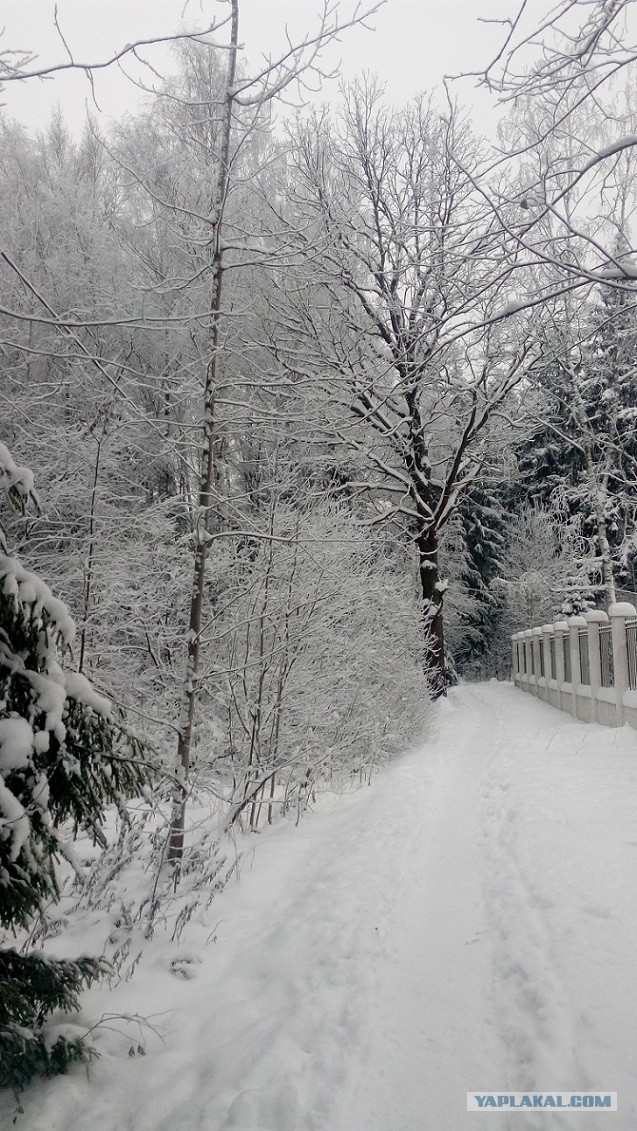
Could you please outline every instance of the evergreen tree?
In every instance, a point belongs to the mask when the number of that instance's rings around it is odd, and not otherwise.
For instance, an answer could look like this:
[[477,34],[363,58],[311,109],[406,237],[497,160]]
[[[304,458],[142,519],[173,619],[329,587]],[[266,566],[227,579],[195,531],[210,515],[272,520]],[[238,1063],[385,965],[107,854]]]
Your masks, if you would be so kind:
[[[102,827],[105,805],[116,804],[123,813],[124,798],[140,791],[146,778],[139,762],[140,746],[113,718],[110,705],[83,676],[62,666],[74,636],[74,626],[65,604],[54,598],[46,584],[7,552],[5,528],[0,511],[0,928],[9,931],[25,926],[45,902],[59,898],[56,863],[63,856],[73,864],[73,851],[64,834],[65,824],[88,833],[95,843],[106,845]],[[47,1035],[44,1024],[51,1011],[77,1009],[78,992],[101,974],[105,966],[100,958],[82,957],[74,961],[53,959],[44,953],[21,953],[13,948],[0,950],[0,1086],[18,1089],[36,1073],[62,1073],[70,1062],[89,1059],[90,1050],[82,1039]],[[31,472],[16,465],[6,447],[0,443],[0,504],[37,505]]]
[[475,677],[506,675],[497,664],[493,646],[493,639],[498,630],[502,604],[502,594],[496,583],[503,572],[508,518],[502,489],[479,481],[468,493],[459,508],[463,528],[466,559],[464,571],[464,581],[471,603],[467,619],[467,630],[462,647],[456,657],[456,664],[461,675]]
[[582,534],[595,542],[598,573],[602,574],[607,600],[613,600],[615,582],[633,587],[635,548],[635,484],[637,480],[637,446],[634,429],[637,406],[634,359],[637,330],[631,294],[605,288],[598,302],[579,312],[579,327],[566,323],[558,327],[552,345],[556,362],[546,370],[536,390],[535,414],[538,423],[534,435],[518,449],[520,476],[517,497],[512,502],[516,512],[532,501],[548,509],[557,509],[580,524]]

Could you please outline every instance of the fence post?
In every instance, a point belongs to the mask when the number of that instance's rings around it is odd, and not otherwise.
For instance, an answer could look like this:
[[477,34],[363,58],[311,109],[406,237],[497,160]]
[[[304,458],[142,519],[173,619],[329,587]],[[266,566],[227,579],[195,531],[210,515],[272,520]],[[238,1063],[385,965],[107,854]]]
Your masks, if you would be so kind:
[[570,649],[572,684],[572,713],[576,719],[578,716],[578,706],[579,690],[581,686],[581,670],[579,640],[579,631],[581,627],[586,627],[586,622],[582,616],[571,616],[568,621],[568,626],[570,641]]
[[519,671],[520,667],[519,660],[519,647],[518,643],[519,639],[519,633],[516,633],[511,636],[512,648],[512,663],[513,681],[515,686],[519,686]]
[[544,624],[542,628],[544,664],[545,698],[547,702],[551,703],[551,693],[550,682],[553,677],[552,673],[551,652],[550,644],[553,628],[552,624]]
[[540,698],[540,682],[541,674],[540,651],[540,642],[542,634],[542,629],[537,627],[531,630],[532,634],[532,645],[534,661],[535,688],[533,693]]
[[603,610],[588,610],[583,614],[588,627],[588,641],[591,699],[591,714],[593,723],[598,721],[598,707],[599,691],[602,683],[600,641],[600,625],[608,621],[608,615]]
[[523,637],[522,630],[516,633],[518,664],[517,669],[517,687],[523,688],[524,666]]
[[629,679],[628,656],[626,629],[626,620],[637,616],[637,611],[631,603],[621,602],[609,605],[608,613],[611,624],[613,655],[614,681],[615,688],[618,726],[622,726],[625,721],[624,695],[629,690]]
[[563,690],[563,686],[566,681],[565,675],[564,654],[564,639],[568,632],[568,625],[566,621],[561,620],[554,622],[553,627],[555,635],[556,667],[557,699],[557,706],[561,709],[567,709],[566,698],[566,694]]
[[533,678],[535,669],[533,643],[533,634],[531,629],[526,629],[523,634],[526,653],[526,691],[531,693],[532,689],[531,682]]

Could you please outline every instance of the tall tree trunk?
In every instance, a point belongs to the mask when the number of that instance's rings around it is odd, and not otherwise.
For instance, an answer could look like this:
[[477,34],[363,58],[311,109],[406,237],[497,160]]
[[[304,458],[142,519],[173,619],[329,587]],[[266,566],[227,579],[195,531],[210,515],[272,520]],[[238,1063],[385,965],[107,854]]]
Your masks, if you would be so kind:
[[429,650],[426,660],[427,672],[431,680],[433,699],[446,695],[444,652],[443,589],[440,583],[438,552],[438,531],[433,519],[434,511],[431,462],[418,395],[422,377],[421,364],[414,362],[410,370],[404,359],[398,359],[396,368],[407,384],[405,399],[408,407],[409,443],[405,464],[412,482],[412,497],[419,514],[415,538],[418,556],[418,567],[423,606],[424,624]]
[[177,782],[175,786],[167,859],[173,865],[175,886],[178,882],[184,847],[185,818],[200,664],[200,641],[204,603],[208,536],[213,498],[217,438],[215,428],[215,397],[217,386],[222,290],[224,267],[221,231],[230,173],[230,155],[236,69],[238,46],[239,0],[232,0],[231,30],[218,181],[212,216],[213,232],[210,243],[213,249],[211,299],[211,344],[204,391],[203,457],[199,491],[193,578],[189,620],[186,673],[184,682],[177,752]]
[[437,531],[431,526],[423,526],[416,536],[420,586],[422,595],[425,625],[431,651],[427,658],[427,669],[432,681],[432,693],[435,700],[446,694],[444,651],[443,595],[440,579],[438,560],[438,540]]

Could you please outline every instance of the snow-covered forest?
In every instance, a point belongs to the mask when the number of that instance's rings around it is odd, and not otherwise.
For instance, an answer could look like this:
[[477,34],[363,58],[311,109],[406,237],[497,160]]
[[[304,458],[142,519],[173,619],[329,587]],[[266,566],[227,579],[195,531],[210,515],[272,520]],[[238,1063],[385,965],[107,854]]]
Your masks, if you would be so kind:
[[[247,911],[229,889],[262,852],[283,868],[280,836],[306,836],[314,807],[356,805],[357,790],[386,777],[388,765],[433,738],[455,684],[510,678],[511,633],[587,608],[602,608],[637,591],[636,293],[637,38],[633,0],[506,4],[495,52],[459,77],[395,106],[373,73],[340,84],[326,75],[325,52],[363,26],[372,37],[376,4],[326,3],[299,40],[282,36],[279,56],[251,59],[242,48],[241,0],[211,0],[185,13],[169,44],[126,44],[118,59],[74,57],[59,28],[57,63],[41,62],[24,43],[0,43],[0,83],[4,90],[77,70],[79,78],[147,56],[136,81],[146,96],[115,124],[105,125],[95,102],[78,133],[59,107],[34,131],[0,108],[0,976],[0,1084],[5,1089],[0,1118],[29,1130],[70,1125],[59,1102],[67,1080],[40,1083],[41,1075],[83,1074],[129,1088],[114,1067],[170,1043],[171,983],[189,982],[224,931],[231,941]],[[310,1115],[296,1102],[188,1116],[179,1124],[136,1114],[130,1131],[161,1127],[330,1128],[325,1095]],[[485,135],[470,111],[473,88],[491,98],[498,125]],[[338,1081],[338,1045],[318,1042],[327,1058],[323,1081]],[[257,993],[253,1008],[256,1028],[278,1003]],[[233,997],[226,986],[219,1024],[227,1027]],[[112,1126],[84,1110],[79,1128]],[[421,1126],[398,1114],[392,1128]],[[317,1016],[302,1037],[316,1039]]]

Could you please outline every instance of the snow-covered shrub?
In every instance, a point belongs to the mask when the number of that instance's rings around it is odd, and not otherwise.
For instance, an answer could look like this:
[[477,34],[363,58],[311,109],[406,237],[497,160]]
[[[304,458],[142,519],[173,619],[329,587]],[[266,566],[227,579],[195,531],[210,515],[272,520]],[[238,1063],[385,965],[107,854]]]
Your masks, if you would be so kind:
[[247,548],[238,546],[234,598],[224,593],[225,612],[217,617],[208,645],[208,662],[215,667],[220,692],[210,697],[198,755],[199,769],[219,773],[230,803],[230,819],[247,812],[253,828],[265,806],[270,820],[276,811],[292,807],[297,812],[320,784],[368,780],[373,768],[425,732],[431,709],[416,588],[411,582],[406,553],[386,535],[342,511],[324,504],[305,513],[281,502],[272,511],[269,535]]
[[[64,830],[65,822],[88,833],[95,843],[104,844],[102,825],[105,806],[115,804],[123,808],[124,798],[139,791],[146,778],[138,761],[139,745],[114,719],[109,704],[82,675],[62,667],[61,661],[71,646],[76,629],[65,605],[54,597],[45,583],[8,553],[4,532],[0,525],[0,927],[10,930],[25,925],[44,903],[59,897],[55,863],[62,857],[74,863],[73,848]],[[91,1055],[80,1038],[48,1040],[43,1024],[51,1010],[76,1008],[78,991],[103,972],[101,959],[83,957],[75,961],[54,960],[43,954],[23,954],[12,948],[0,950],[2,1001],[0,1008],[0,1086],[19,1087],[37,1072],[61,1072],[72,1061]],[[31,473],[15,464],[5,446],[0,443],[0,492],[23,506],[33,499]]]
[[506,594],[507,610],[515,626],[512,631],[541,624],[552,619],[561,612],[566,601],[573,600],[581,607],[582,601],[592,603],[593,595],[590,577],[595,566],[591,544],[581,535],[581,524],[556,507],[549,510],[536,506],[530,506],[514,517],[510,526],[506,558],[507,567],[500,582]]
[[539,506],[530,506],[511,518],[504,560],[503,576],[494,583],[501,601],[501,610],[497,625],[500,668],[508,672],[510,661],[510,634],[526,628],[537,626],[594,604],[595,592],[590,580],[595,571],[596,563],[591,545],[581,534],[581,523],[576,519],[570,519],[557,506],[550,510]]

